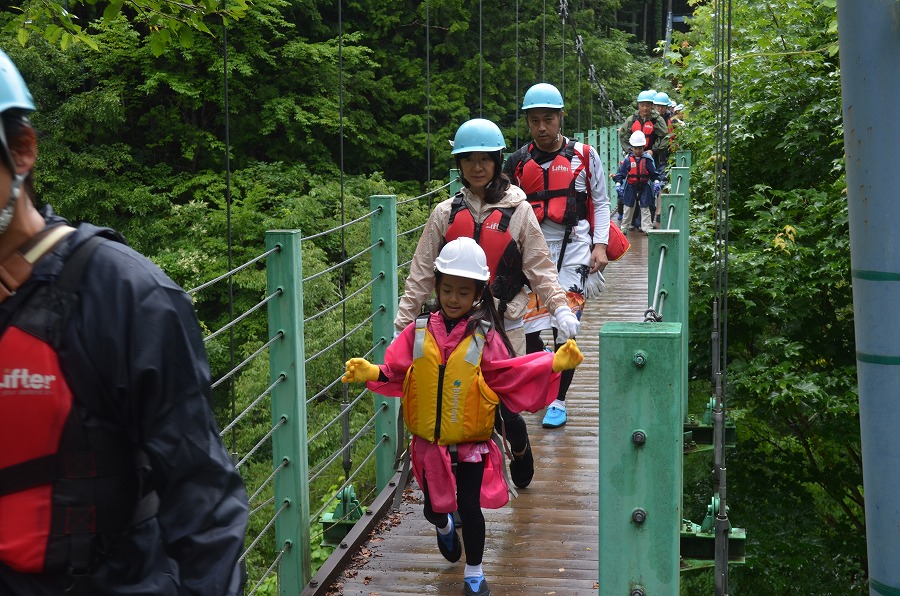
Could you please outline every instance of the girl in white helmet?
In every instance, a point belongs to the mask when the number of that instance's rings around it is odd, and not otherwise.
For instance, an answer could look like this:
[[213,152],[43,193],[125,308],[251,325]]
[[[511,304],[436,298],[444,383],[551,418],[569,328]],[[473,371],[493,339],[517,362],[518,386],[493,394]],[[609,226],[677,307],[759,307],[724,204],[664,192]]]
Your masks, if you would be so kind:
[[[509,488],[503,474],[502,453],[491,438],[497,405],[502,401],[512,412],[541,410],[557,396],[561,371],[575,368],[583,358],[573,339],[555,354],[544,352],[511,358],[511,347],[505,333],[488,284],[490,272],[484,250],[470,237],[461,237],[447,243],[433,263],[438,311],[418,316],[387,348],[384,365],[375,365],[360,357],[348,360],[343,382],[366,382],[372,391],[403,399],[404,419],[413,436],[411,448],[413,472],[424,494],[424,515],[436,528],[438,549],[447,560],[457,562],[463,552],[451,513],[458,510],[465,547],[464,595],[486,596],[491,593],[482,569],[485,540],[485,520],[481,507],[499,508],[507,504]],[[455,475],[451,463],[457,462]]]
[[646,138],[642,131],[634,131],[629,140],[632,148],[621,163],[618,172],[612,177],[616,184],[616,190],[622,202],[625,206],[622,224],[622,230],[626,235],[636,209],[640,209],[641,217],[641,226],[638,231],[646,234],[652,227],[651,208],[654,192],[658,192],[661,181],[654,160],[645,151]]

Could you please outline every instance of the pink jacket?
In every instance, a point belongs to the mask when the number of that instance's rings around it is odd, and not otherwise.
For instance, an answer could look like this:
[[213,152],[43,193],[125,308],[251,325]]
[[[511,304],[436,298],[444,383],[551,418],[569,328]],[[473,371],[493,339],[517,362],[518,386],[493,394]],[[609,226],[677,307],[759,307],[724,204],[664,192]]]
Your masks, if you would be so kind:
[[[560,374],[552,371],[553,354],[548,352],[535,353],[512,358],[502,340],[493,329],[488,334],[481,361],[482,372],[488,385],[512,412],[526,411],[535,412],[549,405],[558,394]],[[448,513],[457,510],[455,476],[453,475],[448,447],[436,445],[414,435],[412,443],[412,463],[415,476],[421,487],[426,477],[433,509],[437,512]],[[494,441],[457,444],[458,461],[479,461],[483,453],[487,453],[482,484],[481,505],[487,508],[500,508],[508,502],[508,487],[504,478],[502,454]],[[407,372],[411,365],[415,330],[414,321],[388,346],[385,356],[385,364],[379,366],[388,381],[366,383],[369,389],[380,394],[393,397],[403,397],[402,386]],[[466,321],[459,322],[448,335],[441,312],[432,313],[428,326],[436,341],[445,361],[453,350],[464,338]]]

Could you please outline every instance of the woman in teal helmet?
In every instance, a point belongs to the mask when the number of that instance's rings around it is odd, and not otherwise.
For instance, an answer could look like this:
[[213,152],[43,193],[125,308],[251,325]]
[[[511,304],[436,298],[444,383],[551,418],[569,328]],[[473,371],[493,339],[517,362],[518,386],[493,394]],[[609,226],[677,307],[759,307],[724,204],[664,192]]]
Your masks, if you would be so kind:
[[[544,237],[533,210],[521,189],[513,185],[501,171],[502,153],[506,146],[502,133],[493,122],[479,118],[462,123],[454,137],[452,154],[460,173],[463,189],[454,196],[438,204],[430,215],[413,257],[394,324],[397,335],[417,317],[435,286],[434,263],[445,243],[460,237],[473,237],[484,250],[490,272],[489,283],[515,355],[526,355],[523,318],[528,306],[528,285],[567,328],[570,338],[577,333],[577,318],[568,305],[565,292],[559,284],[555,265],[551,260]],[[505,427],[505,435],[514,457],[510,464],[510,473],[513,483],[520,488],[528,487],[534,474],[534,461],[525,420],[520,414],[510,411],[501,400],[497,424]],[[477,547],[478,541],[468,541],[464,525],[463,534],[466,550],[466,579],[483,577],[481,548],[469,553],[469,546]],[[465,594],[483,596],[489,593],[486,582],[466,581]]]

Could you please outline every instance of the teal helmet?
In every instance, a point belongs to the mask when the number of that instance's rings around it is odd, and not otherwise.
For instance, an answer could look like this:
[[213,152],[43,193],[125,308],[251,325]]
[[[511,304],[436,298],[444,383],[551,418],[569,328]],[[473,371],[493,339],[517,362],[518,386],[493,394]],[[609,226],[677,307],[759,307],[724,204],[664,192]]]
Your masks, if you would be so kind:
[[653,99],[653,103],[656,105],[668,106],[670,103],[670,99],[668,95],[664,92],[658,92]]
[[[0,49],[0,118],[9,110],[20,110],[29,112],[35,109],[32,97],[20,73],[9,57],[4,51]],[[4,233],[12,220],[16,207],[18,192],[26,176],[17,173],[14,161],[9,150],[5,128],[0,122],[0,153],[13,178],[8,202],[0,213],[0,234]]]
[[0,113],[16,108],[29,111],[35,111],[33,99],[20,73],[9,57],[4,51],[0,49]]
[[547,83],[538,83],[529,88],[525,94],[523,101],[522,109],[527,110],[533,108],[546,108],[561,109],[565,106],[560,92],[554,85]]
[[652,90],[644,90],[639,93],[637,97],[637,103],[646,102],[652,102],[655,98],[656,93]]
[[502,133],[497,125],[487,119],[477,118],[466,121],[460,126],[454,137],[452,154],[475,152],[492,152],[505,150],[506,146]]

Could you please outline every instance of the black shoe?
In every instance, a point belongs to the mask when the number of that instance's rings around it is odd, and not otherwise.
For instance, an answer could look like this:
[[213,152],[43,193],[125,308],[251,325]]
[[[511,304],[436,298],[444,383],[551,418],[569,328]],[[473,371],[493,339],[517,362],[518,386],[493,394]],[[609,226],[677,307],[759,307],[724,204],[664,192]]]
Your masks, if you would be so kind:
[[476,578],[466,578],[464,582],[464,592],[465,596],[491,596],[491,592],[483,575]]
[[534,475],[534,461],[530,444],[527,444],[525,452],[521,455],[513,455],[513,459],[509,465],[511,479],[518,488],[526,488],[531,482]]
[[445,559],[454,563],[460,560],[462,552],[461,542],[457,533],[451,516],[448,516],[451,530],[449,534],[443,535],[436,529],[438,547]]

